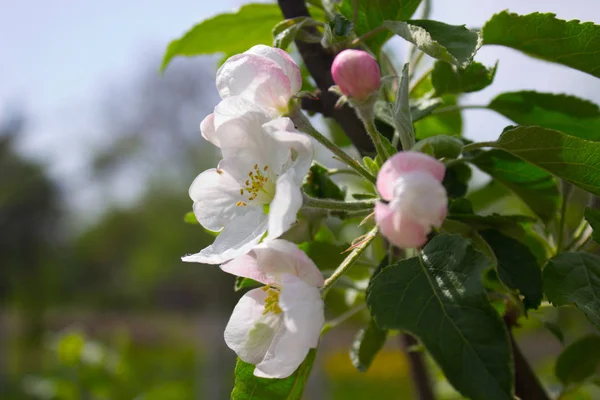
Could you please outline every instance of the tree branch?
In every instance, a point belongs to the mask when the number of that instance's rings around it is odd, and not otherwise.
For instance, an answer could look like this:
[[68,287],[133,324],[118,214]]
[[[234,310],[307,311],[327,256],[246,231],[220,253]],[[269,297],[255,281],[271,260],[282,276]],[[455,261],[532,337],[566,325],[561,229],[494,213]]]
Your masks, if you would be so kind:
[[[335,105],[339,97],[328,90],[334,83],[330,71],[334,56],[323,48],[320,43],[308,43],[296,39],[295,43],[310,73],[320,90],[319,100],[321,104],[320,108],[316,107],[313,100],[311,104],[311,110],[320,112],[324,115],[333,117],[340,125],[355,146],[362,154],[374,152],[373,144],[353,110],[347,105],[336,109]],[[311,17],[304,0],[278,0],[279,7],[286,19],[304,16]],[[305,29],[312,30],[316,29],[312,27]],[[303,106],[309,103],[303,101]]]
[[419,343],[414,337],[404,332],[399,338],[400,343],[407,355],[408,356],[411,369],[412,380],[416,391],[418,400],[435,400],[435,398],[423,355],[421,352],[418,352],[411,349]]

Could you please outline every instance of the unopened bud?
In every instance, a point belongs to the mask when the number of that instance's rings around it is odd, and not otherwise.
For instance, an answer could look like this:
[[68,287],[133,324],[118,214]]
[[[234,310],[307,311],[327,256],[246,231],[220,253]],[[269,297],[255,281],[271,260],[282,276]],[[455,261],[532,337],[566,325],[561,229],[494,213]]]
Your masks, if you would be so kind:
[[380,71],[376,60],[367,51],[347,49],[338,54],[334,60],[331,70],[333,79],[343,94],[350,98],[360,102],[365,100],[374,93],[378,91],[380,83]]

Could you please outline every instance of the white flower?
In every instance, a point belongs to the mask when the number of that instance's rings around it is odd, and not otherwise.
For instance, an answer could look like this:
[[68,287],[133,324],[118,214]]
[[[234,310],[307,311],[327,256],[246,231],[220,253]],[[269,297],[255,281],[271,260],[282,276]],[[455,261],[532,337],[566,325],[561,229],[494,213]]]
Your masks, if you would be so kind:
[[248,292],[240,299],[233,312],[224,333],[225,342],[243,361],[256,365],[254,376],[270,378],[284,378],[290,376],[304,360],[310,349],[317,347],[321,330],[324,325],[324,306],[318,287],[324,284],[322,274],[311,260],[293,243],[279,239],[257,245],[250,253],[222,265],[223,270],[239,276],[251,278],[268,285]]
[[218,127],[229,119],[238,117],[250,111],[262,111],[272,119],[278,118],[287,112],[289,99],[299,92],[302,84],[302,80],[299,68],[290,56],[283,50],[263,45],[256,45],[244,53],[236,55],[228,59],[217,72],[216,85],[222,100],[215,108],[214,113],[207,116],[201,124],[201,133],[209,141],[219,147],[220,138],[215,134]]
[[302,204],[301,183],[310,166],[312,155],[312,146],[309,139],[295,130],[290,118],[279,118],[272,121],[262,112],[248,112],[241,116],[230,120],[219,126],[218,135],[223,157],[217,168],[206,170],[195,179],[188,192],[194,202],[193,209],[197,219],[206,229],[221,232],[213,244],[196,254],[184,257],[183,261],[218,264],[244,254],[253,248],[268,230],[268,235],[265,240],[276,238],[285,232],[296,220],[296,215]]

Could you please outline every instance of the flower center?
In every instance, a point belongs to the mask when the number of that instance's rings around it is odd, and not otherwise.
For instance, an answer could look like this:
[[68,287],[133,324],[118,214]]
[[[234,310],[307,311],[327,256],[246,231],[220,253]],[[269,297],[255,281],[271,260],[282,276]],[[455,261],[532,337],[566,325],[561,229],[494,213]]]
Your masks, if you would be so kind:
[[261,289],[267,292],[267,296],[265,300],[265,305],[263,315],[265,315],[271,312],[277,315],[283,312],[279,306],[279,296],[280,292],[276,289],[269,286],[266,286]]
[[249,171],[248,178],[245,182],[245,187],[240,188],[240,195],[242,196],[247,195],[247,201],[243,200],[237,202],[236,205],[239,207],[247,206],[247,202],[253,202],[268,205],[273,199],[275,192],[275,184],[271,176],[268,165],[264,165],[262,168],[257,164],[255,164],[252,170]]

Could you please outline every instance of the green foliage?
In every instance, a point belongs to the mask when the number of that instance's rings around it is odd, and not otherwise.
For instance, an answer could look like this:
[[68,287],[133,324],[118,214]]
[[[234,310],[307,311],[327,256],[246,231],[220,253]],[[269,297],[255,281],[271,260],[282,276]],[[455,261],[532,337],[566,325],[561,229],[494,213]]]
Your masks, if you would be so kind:
[[434,65],[432,72],[432,84],[436,91],[436,96],[440,96],[447,93],[454,94],[473,92],[481,90],[490,85],[494,78],[497,67],[497,63],[493,68],[488,68],[477,62],[473,62],[465,68],[460,68],[443,61],[437,61]]
[[391,20],[387,20],[383,22],[383,26],[412,43],[423,52],[437,59],[462,67],[467,67],[472,60],[475,54],[481,45],[481,38],[478,33],[470,30],[464,26],[455,26],[436,21],[428,20],[411,20],[406,22]]
[[555,368],[555,374],[561,381],[564,385],[579,384],[597,373],[597,370],[600,363],[600,336],[594,335],[588,335],[570,344],[560,355],[557,360]]
[[241,7],[237,12],[221,14],[201,22],[193,27],[178,39],[174,40],[169,44],[163,59],[161,70],[165,70],[172,59],[177,56],[195,56],[203,54],[224,53],[228,56],[244,52],[254,45],[261,44],[271,45],[272,41],[272,28],[281,21],[281,12],[277,4],[248,4]]
[[[422,0],[343,0],[339,6],[339,10],[348,20],[352,21],[356,20],[355,33],[359,36],[363,35],[381,26],[386,19],[398,20],[402,21],[407,20],[413,15]],[[382,45],[393,35],[388,32],[382,32],[368,39],[366,43],[375,54],[378,54]],[[355,19],[354,12],[354,2],[358,3],[358,14]]]
[[531,251],[528,246],[495,230],[483,230],[479,233],[492,249],[496,257],[498,274],[503,283],[510,288],[516,290],[525,297],[523,302],[526,309],[537,309],[541,303],[543,297],[542,290],[542,278],[541,269],[534,254]]
[[403,329],[417,335],[441,368],[451,384],[465,396],[474,399],[512,399],[513,374],[511,366],[510,344],[504,323],[488,301],[482,281],[482,274],[490,265],[487,257],[475,249],[469,241],[456,235],[441,235],[433,238],[424,248],[420,257],[405,260],[384,269],[373,280],[367,291],[367,302],[372,315],[379,327],[385,329]]
[[466,159],[471,163],[517,194],[545,223],[554,218],[559,206],[559,191],[557,183],[554,177],[545,171],[518,158],[504,151],[494,150],[485,152],[480,152],[476,155]]
[[544,291],[549,301],[556,306],[575,304],[589,319],[596,327],[600,330],[600,257],[594,254],[569,252],[560,254],[549,260],[543,271],[543,283]]
[[317,198],[325,198],[339,200],[345,200],[345,194],[333,181],[329,176],[327,168],[316,162],[313,162],[306,177],[302,187],[303,191],[309,196]]
[[299,17],[297,18],[289,19],[282,21],[275,26],[272,31],[273,39],[273,46],[286,50],[290,46],[293,41],[298,39],[302,41],[316,43],[320,42],[321,38],[315,34],[312,34],[302,28],[306,27],[313,26],[317,23],[313,19],[306,17]]
[[463,142],[460,140],[454,137],[443,135],[439,135],[426,138],[416,143],[412,150],[414,150],[422,152],[438,159],[444,158],[449,159],[455,159],[460,156],[463,146]]
[[359,371],[364,372],[368,370],[378,352],[381,350],[385,343],[388,335],[388,331],[379,328],[375,322],[371,320],[368,326],[360,330],[355,337],[350,350],[350,356],[352,363]]
[[237,276],[235,280],[234,289],[236,292],[244,289],[257,287],[262,286],[262,284],[249,278],[241,277]]
[[409,100],[409,77],[408,73],[409,65],[407,62],[403,67],[395,97],[394,104],[391,110],[392,121],[403,147],[407,147],[415,141],[414,129],[411,116],[411,112]]
[[531,56],[558,63],[586,72],[600,78],[600,54],[597,50],[600,46],[600,27],[591,22],[581,23],[577,20],[566,21],[555,18],[555,14],[547,13],[534,13],[526,15],[520,15],[504,11],[493,16],[484,26],[482,30],[484,44],[489,45],[495,44],[509,47],[523,52]]
[[188,224],[195,225],[199,225],[199,223],[194,213],[195,212],[189,212],[185,214],[184,218],[184,222]]
[[472,175],[471,167],[461,162],[449,165],[446,169],[446,173],[442,182],[447,192],[449,198],[456,198],[463,197],[467,193],[468,187],[468,183]]
[[231,394],[231,400],[263,400],[273,399],[300,400],[316,355],[316,350],[312,349],[309,352],[305,360],[292,375],[287,378],[281,379],[271,379],[259,378],[253,375],[255,366],[244,362],[238,359],[235,369],[235,385]]
[[596,242],[600,243],[600,210],[593,209],[589,207],[585,209],[585,215],[584,213],[585,218],[593,230],[592,237]]
[[600,145],[600,141],[592,141],[565,134],[559,131],[534,126],[508,127],[492,146],[507,151],[528,162],[538,166],[559,177],[594,194],[600,194]]
[[[428,116],[428,117],[415,122],[415,135],[418,140],[437,135],[461,136],[462,132],[462,118],[461,114],[458,110],[451,112],[446,112],[442,114]],[[457,105],[457,99],[456,95],[445,95],[440,98],[442,102],[438,107],[449,107]]]
[[579,98],[562,94],[542,93],[531,91],[520,91],[500,94],[487,106],[521,125],[535,125],[564,132],[564,133],[584,139],[596,141],[600,140],[600,108],[595,104]]

